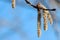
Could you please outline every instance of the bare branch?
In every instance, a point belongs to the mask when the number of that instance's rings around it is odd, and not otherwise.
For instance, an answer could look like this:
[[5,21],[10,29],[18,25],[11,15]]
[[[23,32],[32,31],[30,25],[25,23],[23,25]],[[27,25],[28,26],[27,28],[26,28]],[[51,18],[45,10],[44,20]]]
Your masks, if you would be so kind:
[[27,0],[25,0],[27,4],[31,5],[31,6],[35,8],[37,7],[32,4]]

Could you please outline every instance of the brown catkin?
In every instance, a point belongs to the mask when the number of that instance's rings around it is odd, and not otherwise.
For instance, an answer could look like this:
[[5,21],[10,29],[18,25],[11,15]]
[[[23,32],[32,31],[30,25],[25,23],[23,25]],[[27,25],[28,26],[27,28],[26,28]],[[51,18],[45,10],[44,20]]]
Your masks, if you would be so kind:
[[47,21],[48,23],[47,17],[47,13],[44,12],[43,16],[44,22],[44,30],[47,31],[48,30],[48,26]]
[[15,8],[15,0],[12,0],[12,8]]
[[53,20],[50,14],[48,12],[47,17],[50,22],[50,24],[53,24]]
[[37,29],[38,37],[42,36],[41,35],[41,33],[40,22],[38,22],[38,31]]
[[41,35],[41,16],[40,9],[38,9],[38,24],[37,25],[38,29],[37,32],[38,30],[37,34],[38,32],[38,37],[42,36]]

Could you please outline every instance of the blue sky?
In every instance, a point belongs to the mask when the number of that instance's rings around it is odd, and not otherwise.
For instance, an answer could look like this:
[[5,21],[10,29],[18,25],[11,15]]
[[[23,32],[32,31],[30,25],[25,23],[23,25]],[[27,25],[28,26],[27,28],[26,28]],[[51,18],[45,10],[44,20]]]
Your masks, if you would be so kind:
[[[37,10],[32,7],[31,7],[28,5],[26,3],[24,7],[17,5],[16,5],[15,9],[12,9],[11,4],[11,2],[7,2],[3,0],[0,0],[0,19],[4,19],[13,24],[15,24],[16,21],[15,21],[14,17],[17,16],[21,23],[22,24],[18,24],[18,27],[15,27],[17,28],[19,28],[19,31],[17,32],[11,30],[14,30],[10,28],[14,28],[14,27],[10,26],[2,26],[0,29],[1,30],[0,33],[0,40],[25,40],[26,38],[25,39],[22,37],[21,36],[20,32],[19,34],[20,29],[19,27],[22,27],[22,31],[23,29],[24,33],[25,31],[28,37],[27,39],[30,40],[40,40],[38,39],[43,40],[57,40],[55,33],[53,27],[52,29],[53,26],[48,23],[48,31],[44,31],[43,28],[43,22],[42,23],[42,27],[41,25],[42,29],[42,34],[40,38],[37,37]],[[41,20],[43,21],[43,19]]]

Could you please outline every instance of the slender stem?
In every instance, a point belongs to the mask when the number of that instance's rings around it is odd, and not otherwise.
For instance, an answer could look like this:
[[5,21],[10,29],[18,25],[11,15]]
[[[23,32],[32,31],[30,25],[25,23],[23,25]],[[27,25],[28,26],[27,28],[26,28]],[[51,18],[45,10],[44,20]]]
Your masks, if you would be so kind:
[[47,9],[41,8],[39,9],[51,11],[56,11],[56,9]]
[[35,8],[37,7],[35,6],[27,0],[25,0],[26,3]]

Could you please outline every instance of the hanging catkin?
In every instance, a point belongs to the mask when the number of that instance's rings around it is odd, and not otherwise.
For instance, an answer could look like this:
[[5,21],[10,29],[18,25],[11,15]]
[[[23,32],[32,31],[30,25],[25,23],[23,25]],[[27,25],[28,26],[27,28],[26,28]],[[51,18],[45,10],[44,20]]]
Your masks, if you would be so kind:
[[38,31],[38,37],[42,36],[41,35],[41,33],[40,22],[38,22],[38,28],[37,33]]
[[12,8],[15,8],[15,0],[12,0]]
[[50,14],[48,12],[47,17],[50,22],[50,24],[53,24],[53,20]]
[[37,29],[38,33],[38,37],[42,36],[41,35],[41,16],[40,9],[38,9],[38,25],[37,23],[38,27],[37,25],[38,31]]
[[50,24],[53,24],[53,20],[49,12],[50,11],[45,10],[46,11],[44,11],[46,15],[47,13],[47,18],[50,22]]
[[44,11],[43,17],[44,21],[44,30],[47,31],[48,29],[48,22],[47,17],[47,13]]

